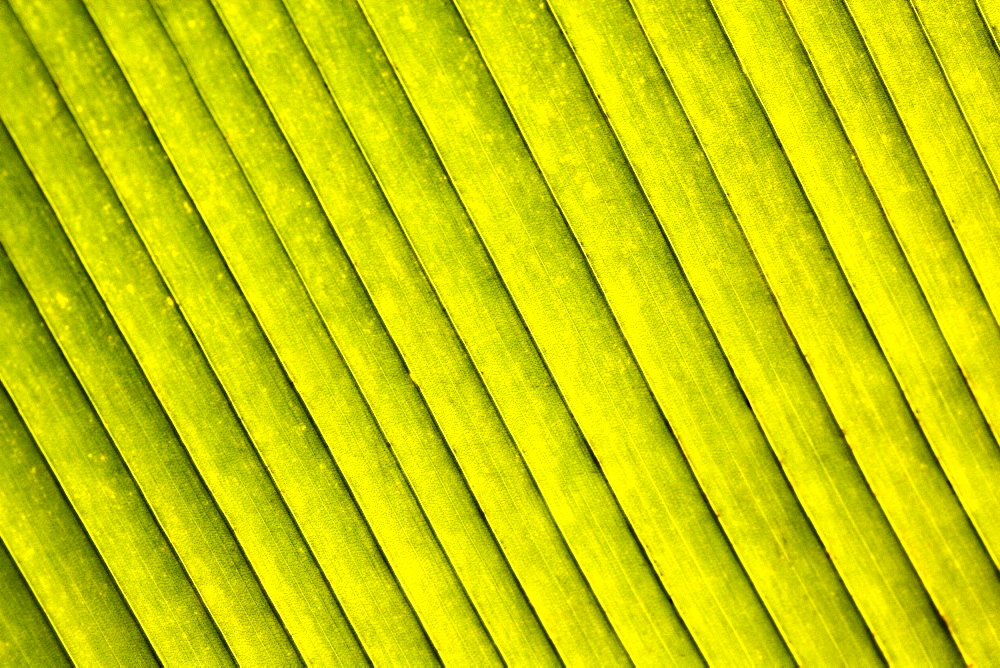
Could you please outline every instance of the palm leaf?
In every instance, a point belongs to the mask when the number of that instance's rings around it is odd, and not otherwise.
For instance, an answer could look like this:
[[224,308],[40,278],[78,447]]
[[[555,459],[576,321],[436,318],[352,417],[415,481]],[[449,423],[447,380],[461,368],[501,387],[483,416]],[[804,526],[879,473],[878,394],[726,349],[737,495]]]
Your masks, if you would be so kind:
[[1000,409],[1000,201],[998,9],[990,2],[828,0],[536,1],[352,0],[3,0],[0,9],[0,457],[0,660],[6,664],[431,664],[992,665],[1000,654],[1000,450],[996,438]]

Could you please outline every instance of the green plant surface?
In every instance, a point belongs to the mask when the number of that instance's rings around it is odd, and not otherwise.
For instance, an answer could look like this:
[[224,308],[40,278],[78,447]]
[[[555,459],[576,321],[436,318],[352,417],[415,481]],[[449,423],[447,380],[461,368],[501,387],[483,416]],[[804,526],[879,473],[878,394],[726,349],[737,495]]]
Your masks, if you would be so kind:
[[[784,661],[786,650],[768,615],[697,488],[694,479],[577,244],[487,70],[456,9],[440,2],[408,4],[404,12],[376,2],[363,4],[452,179],[553,374],[618,497],[694,637],[713,637],[722,648],[716,658],[701,644],[709,659],[754,655],[756,660]],[[438,30],[433,40],[412,39],[417,26]],[[691,560],[697,553],[712,569],[694,569]],[[685,602],[699,600],[685,618]]]
[[[0,394],[0,419],[3,465],[0,469],[4,477],[2,504],[5,543],[15,564],[44,612],[47,622],[31,634],[40,645],[54,631],[69,658],[69,662],[58,652],[31,653],[30,661],[53,658],[55,665],[72,662],[99,664],[130,663],[134,665],[155,665],[153,650],[97,550],[66,497],[5,388]],[[4,598],[4,619],[8,619],[8,611],[17,599]],[[21,613],[12,623],[27,624],[31,619]]]
[[[219,4],[265,96],[289,103],[272,107],[382,315],[440,425],[551,639],[564,658],[617,661],[624,658],[603,615],[631,616],[654,644],[671,631],[681,644],[687,640],[596,466],[593,462],[486,255],[476,243],[475,231],[440,168],[387,65],[368,56],[378,47],[360,12],[345,5],[340,13],[299,14],[299,25],[342,25],[343,42],[325,45],[337,49],[335,58],[320,58],[322,64],[340,63],[341,75],[327,69],[327,81],[349,86],[352,72],[372,72],[381,89],[355,89],[349,119],[368,121],[352,128],[366,154],[359,155],[304,48],[270,62],[303,64],[301,68],[267,66],[266,54],[275,48],[250,26],[277,24],[283,13],[263,14],[266,4],[242,5]],[[398,165],[399,136],[411,139],[406,170],[379,178],[389,204],[369,180],[365,156],[375,168]],[[316,125],[325,129],[321,136],[341,139],[339,144],[314,141]],[[373,212],[370,223],[351,214],[356,209]],[[596,598],[614,596],[614,606],[599,607]],[[295,109],[309,108],[307,124]],[[333,164],[355,167],[333,173]],[[444,277],[434,270],[455,267]],[[343,89],[330,84],[340,100]],[[524,463],[537,473],[533,482]],[[397,124],[399,115],[411,124]],[[416,253],[407,245],[407,231]]]
[[[781,67],[786,75],[780,78],[766,75],[780,59],[781,48],[792,36],[789,23],[774,20],[748,21],[754,14],[733,12],[730,36],[734,43],[745,45],[746,53],[764,53],[752,66],[743,60],[752,80],[757,75],[756,89],[764,104],[779,105],[770,114],[777,132],[824,227],[824,231],[883,350],[931,446],[988,549],[996,556],[995,524],[991,519],[1000,509],[1000,498],[989,482],[1000,472],[1000,451],[926,300],[894,237],[875,191],[870,187],[829,103],[825,99],[802,51],[796,52],[798,62]],[[769,41],[759,37],[753,43],[773,45],[769,51],[749,49],[751,40],[765,25],[776,34]],[[979,294],[974,283],[967,282],[955,287],[967,293],[966,301],[974,301]],[[974,344],[975,358],[987,358],[986,351]],[[788,86],[804,93],[801,97],[787,95]],[[785,27],[784,35],[772,29],[775,25]],[[809,127],[808,134],[795,130]]]
[[[387,447],[350,375],[266,216],[209,113],[200,100],[178,54],[147,3],[102,5],[94,2],[89,10],[102,29],[167,151],[248,300],[316,426],[334,455],[412,606],[445,657],[476,664],[496,659],[494,647],[433,535],[392,454]],[[383,608],[376,607],[378,599],[366,599],[363,606],[347,601],[345,610],[356,627],[383,637],[395,633],[399,636],[398,646],[389,649],[416,657],[421,647],[431,650],[421,629],[405,601],[385,599]],[[191,107],[177,109],[176,99],[190,100]],[[362,632],[362,643],[375,646],[366,632]],[[274,285],[286,286],[277,296]]]
[[[11,397],[3,405],[6,439],[4,454],[12,460],[2,469],[12,480],[5,484],[7,523],[18,527],[15,538],[24,538],[27,545],[13,544],[14,554],[39,570],[36,589],[47,588],[45,581],[78,567],[72,581],[80,580],[94,611],[79,624],[62,617],[75,611],[63,602],[43,597],[58,628],[80,646],[82,659],[103,661],[129,656],[139,663],[152,663],[155,654],[170,660],[191,660],[220,665],[232,663],[227,646],[102,423],[66,362],[6,256],[0,258],[0,319],[4,346],[0,360],[0,376]],[[44,563],[54,557],[41,546],[52,540],[65,540],[63,563]],[[41,564],[29,562],[33,553],[39,553]]]
[[[0,237],[33,299],[137,481],[237,659],[247,660],[298,656],[218,506],[210,494],[148,382],[66,238],[40,190],[3,129],[5,175],[0,181],[0,189],[15,205]],[[140,420],[144,429],[134,429],[135,420]]]
[[[500,651],[537,663],[555,659],[544,631],[534,615],[496,541],[416,385],[336,236],[298,163],[210,4],[206,2],[162,3],[157,8],[190,66],[204,96],[270,215],[317,306],[376,415],[428,517]],[[371,190],[377,188],[362,165],[358,179]]]
[[996,129],[1000,87],[1000,5],[992,0],[49,0],[0,0],[0,663],[14,665],[1000,666],[1000,320],[1000,199]]
[[[20,569],[13,559],[5,544],[0,539],[0,661],[9,666],[28,666],[36,662],[51,666],[67,666],[71,664],[63,646]],[[3,401],[10,402],[6,396]]]
[[[1000,473],[1000,451],[972,394],[978,386],[985,414],[998,388],[995,364],[985,371],[980,360],[990,359],[996,346],[996,330],[988,320],[977,284],[960,270],[948,291],[964,308],[941,308],[939,319],[956,343],[949,347],[899,249],[886,222],[874,222],[883,218],[876,192],[867,185],[859,162],[840,133],[837,116],[816,86],[789,75],[779,79],[763,74],[773,70],[788,36],[774,36],[772,49],[753,67],[743,61],[748,70],[762,73],[756,88],[765,104],[788,99],[787,88],[814,93],[797,104],[801,112],[787,104],[770,111],[775,127],[823,224],[825,232],[937,459],[990,554],[997,564],[1000,497],[993,482]],[[948,234],[939,233],[952,257],[949,267],[965,268]],[[798,71],[809,77],[808,63],[800,55],[800,65],[781,67],[785,73]],[[762,53],[749,48],[753,33],[737,37],[729,30],[734,43],[745,43],[747,53]],[[953,359],[952,351],[973,362],[964,372]],[[741,31],[750,28],[741,17],[732,17]],[[961,317],[962,313],[979,314],[975,320]],[[759,25],[773,26],[781,23],[764,20]],[[940,248],[929,239],[920,245]],[[929,212],[936,212],[933,203],[926,204]],[[893,187],[883,180],[883,192]],[[896,212],[886,207],[886,218]],[[795,128],[810,128],[807,135]],[[829,127],[827,137],[818,130]],[[982,332],[982,344],[974,335]],[[890,193],[889,204],[897,203]],[[765,82],[773,87],[765,92]],[[879,282],[868,279],[879,275]]]
[[[989,168],[994,184],[1000,169],[1000,92],[1000,53],[976,0],[943,1],[939,0],[910,0],[910,6],[949,88],[974,139],[979,152]],[[909,23],[909,12],[900,12],[894,23]],[[996,244],[996,231],[990,226],[992,240]]]
[[915,573],[870,490],[780,314],[776,304],[692,130],[639,25],[626,3],[603,3],[601,7],[557,1],[552,5],[664,230],[784,470],[877,641],[890,659],[922,661],[954,655],[954,649]]
[[846,277],[910,405],[964,507],[988,546],[995,543],[988,518],[1000,510],[1000,497],[988,482],[1000,472],[1000,451],[973,397],[882,211],[880,201],[866,179],[831,106],[824,97],[804,51],[787,48],[795,33],[776,2],[767,14],[750,3],[733,2],[718,14],[768,115]]
[[788,13],[809,54],[809,58],[872,187],[875,192],[950,347],[982,411],[996,435],[1000,421],[1000,369],[986,361],[1000,354],[1000,331],[950,225],[949,218],[879,76],[866,46],[841,4],[825,6],[814,2],[787,2]]
[[[822,220],[850,215],[858,200],[816,202],[805,174],[792,173],[791,151],[777,138],[778,123],[770,121],[711,7],[699,0],[667,8],[637,3],[637,13],[700,138],[789,325],[805,355],[868,480],[928,590],[969,659],[990,657],[998,648],[996,600],[1000,600],[1000,586],[993,563],[927,442],[930,437],[938,444],[957,435],[931,421],[925,435],[871,329],[878,325],[866,317],[857,303],[865,293],[853,292],[820,225]],[[910,313],[894,330],[880,332],[891,343],[908,334]],[[974,428],[978,420],[983,440],[990,436],[974,405],[972,416],[963,415],[961,425]],[[698,32],[700,49],[680,49],[674,40],[683,40]],[[866,272],[865,288],[878,289],[880,276]],[[695,78],[692,73],[708,67],[712,73]],[[919,357],[925,343],[914,350],[911,343],[908,352]],[[820,181],[829,188],[831,175],[824,173]],[[913,512],[921,507],[934,507],[934,512]],[[924,423],[938,416],[919,416]],[[972,619],[959,619],[972,611]]]
[[[863,40],[946,212],[995,317],[1000,316],[1000,237],[995,223],[1000,216],[1000,192],[997,188],[995,170],[999,168],[996,139],[985,133],[981,144],[973,133],[973,127],[985,132],[983,125],[993,122],[988,115],[996,85],[983,80],[985,87],[970,81],[984,101],[975,103],[964,87],[953,90],[946,71],[959,65],[948,48],[941,54],[948,57],[940,62],[917,14],[917,9],[926,8],[932,20],[950,5],[959,20],[949,27],[958,45],[964,43],[972,58],[968,63],[972,74],[979,72],[980,61],[997,58],[990,51],[997,47],[986,43],[982,21],[968,22],[970,2],[942,3],[876,2],[848,0],[845,4]],[[970,115],[963,114],[963,107],[971,103]]]
[[[254,568],[293,638],[323,657],[343,652],[356,658],[364,655],[287,507],[282,497],[247,436],[242,419],[234,411],[206,359],[144,247],[110,184],[49,79],[39,77],[16,97],[4,94],[3,101],[20,103],[14,108],[4,107],[4,120],[16,138],[20,131],[27,140],[19,148],[33,164],[33,170],[100,291],[132,345],[143,368],[164,396],[179,432],[198,445],[197,453],[204,456],[202,474],[215,482],[223,500],[232,503],[230,518],[240,535],[244,529],[243,548],[260,559]],[[377,552],[343,484],[324,490],[329,500],[339,490],[346,519],[356,518],[363,530],[352,532],[351,546],[362,553],[359,562]],[[33,59],[21,72],[43,71],[37,58],[20,40],[4,39],[5,47],[22,46],[21,57]],[[280,435],[261,415],[259,419],[276,444],[304,431],[295,428]],[[44,123],[48,133],[31,133],[31,123]],[[58,176],[72,164],[76,177],[67,180]],[[294,467],[302,459],[286,458],[278,462]],[[17,36],[12,16],[6,35]],[[14,87],[17,79],[4,76],[3,81]],[[13,66],[16,61],[9,56],[2,61]],[[49,108],[48,117],[34,111]],[[324,507],[309,504],[317,513]],[[183,211],[184,201],[174,203]],[[103,243],[112,236],[115,244]],[[263,403],[262,410],[274,405]]]

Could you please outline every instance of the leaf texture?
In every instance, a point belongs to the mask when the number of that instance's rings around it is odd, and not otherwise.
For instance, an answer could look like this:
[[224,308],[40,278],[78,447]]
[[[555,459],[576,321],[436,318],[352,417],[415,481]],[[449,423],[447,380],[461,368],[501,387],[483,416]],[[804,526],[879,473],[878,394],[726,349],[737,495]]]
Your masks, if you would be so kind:
[[3,605],[0,609],[0,656],[6,665],[25,666],[37,662],[55,666],[71,665],[63,647],[50,622],[18,566],[14,561],[5,544],[0,543],[0,587],[3,594]]
[[995,665],[1000,652],[1000,282],[1000,151],[996,130],[1000,97],[1000,8],[994,0],[596,0],[117,0],[0,0],[0,662],[11,665],[900,665]]

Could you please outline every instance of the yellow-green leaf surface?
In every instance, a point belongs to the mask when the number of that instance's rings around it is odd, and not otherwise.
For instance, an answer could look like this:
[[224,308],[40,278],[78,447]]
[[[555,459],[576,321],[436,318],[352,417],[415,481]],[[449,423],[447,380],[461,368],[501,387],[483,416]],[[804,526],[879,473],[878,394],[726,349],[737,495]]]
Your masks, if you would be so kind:
[[[297,643],[327,656],[334,651],[363,656],[323,575],[246,433],[241,419],[232,408],[167,289],[104,174],[66,109],[59,101],[52,82],[39,76],[33,88],[23,88],[17,97],[5,93],[2,100],[21,103],[14,109],[5,106],[2,117],[17,138],[19,129],[26,140],[19,147],[32,165],[56,212],[112,312],[125,313],[116,317],[154,386],[160,386],[179,432],[185,433],[204,455],[202,475],[218,485],[217,497],[227,502],[230,522],[250,533],[242,538],[247,553],[260,558],[255,567],[292,637],[307,638]],[[361,562],[367,564],[377,549],[367,537],[359,518],[350,545],[361,553]],[[324,491],[327,499],[341,500],[347,520],[359,517],[342,484]],[[40,74],[42,65],[23,42],[5,38],[4,46],[22,46],[22,53]],[[292,431],[280,435],[271,430],[273,441],[304,433],[298,422]],[[76,178],[59,179],[60,170],[74,163]],[[313,469],[317,467],[286,456],[278,462]],[[32,123],[44,123],[49,133],[31,133]],[[17,38],[18,29],[11,16],[8,33]],[[1,80],[14,87],[17,79],[5,77]],[[38,109],[50,109],[48,116],[38,114]],[[317,513],[323,506],[306,505]],[[175,203],[182,211],[185,201]],[[17,62],[6,57],[3,63]]]
[[71,665],[63,647],[50,622],[5,544],[0,539],[0,661],[9,666],[29,666],[33,664],[42,664],[52,666],[62,666]]
[[[838,577],[782,475],[763,435],[675,262],[643,195],[552,17],[515,3],[495,5],[473,1],[458,3],[574,233],[586,255],[647,380],[714,508],[764,601],[801,662],[839,653],[848,664],[878,661],[866,628]],[[552,74],[544,77],[538,58]],[[547,96],[532,95],[533,90],[546,90]]]
[[[82,268],[74,259],[73,253],[31,177],[7,137],[5,144],[10,162],[2,183],[3,191],[17,197],[17,217],[8,221],[2,240],[20,266],[21,276],[36,290],[33,295],[71,363],[144,492],[237,657],[246,656],[295,656],[292,648],[259,583],[179,440]],[[251,625],[246,618],[251,615],[260,621]]]
[[[758,20],[752,10],[719,12],[739,55],[742,45],[747,55],[741,59],[766,109],[770,105],[773,125],[794,167],[861,306],[936,456],[996,563],[999,526],[995,519],[1000,512],[1000,491],[992,483],[1000,473],[1000,450],[926,301],[897,244],[875,191],[871,188],[840,127],[837,116],[824,97],[802,51],[787,49],[794,36],[777,3],[773,3],[769,16]],[[965,357],[988,358],[990,338],[983,347],[956,347]],[[957,286],[971,302],[979,295],[975,285],[968,282]],[[772,76],[774,66],[780,61],[783,77]],[[994,386],[998,378],[988,378],[985,386]],[[789,86],[800,94],[787,96]],[[781,60],[782,51],[794,57]]]
[[[295,651],[229,528],[154,394],[64,235],[36,184],[4,131],[3,146],[7,169],[0,182],[0,188],[16,205],[0,236],[47,322],[141,487],[237,657],[295,656]],[[249,624],[251,616],[259,621]]]
[[[725,657],[782,662],[787,650],[704,499],[583,257],[512,119],[455,7],[428,1],[408,6],[408,12],[392,12],[387,4],[365,4],[405,87],[421,91],[410,96],[467,208],[579,424],[601,463],[639,538],[646,547],[682,617],[690,609],[686,622],[710,660]],[[441,34],[435,41],[415,41],[411,35],[418,25],[434,25]],[[696,569],[693,562],[696,554],[713,567]],[[717,657],[710,656],[712,640],[719,646]]]
[[[25,422],[11,427],[10,456],[15,457],[32,443],[27,433],[38,443],[32,468],[44,468],[41,451],[65,491],[66,501],[51,509],[44,503],[35,512],[50,512],[68,522],[75,510],[129,606],[117,605],[118,618],[95,619],[105,634],[116,634],[118,625],[131,631],[125,650],[147,651],[139,629],[128,619],[134,613],[157,654],[175,662],[187,657],[211,664],[230,663],[229,651],[175,553],[81,387],[77,382],[6,256],[0,266],[2,295],[0,318],[4,343],[0,365],[0,379],[11,395],[6,421],[15,422],[14,404]],[[3,503],[15,522],[33,509],[29,471],[21,467],[4,465],[5,475],[21,477],[20,486],[28,493],[18,505]],[[50,494],[58,498],[60,492],[50,486]],[[26,453],[19,458],[26,464],[30,460]],[[52,415],[58,408],[60,420]]]
[[[40,640],[54,630],[71,660],[79,663],[153,665],[154,657],[148,641],[78,517],[64,495],[45,458],[25,425],[5,388],[0,388],[0,418],[3,464],[0,470],[4,477],[1,509],[6,548],[51,625],[46,624],[32,631],[29,636]],[[27,663],[39,662],[52,653],[32,653],[22,659]],[[11,624],[28,624],[31,620],[23,614],[9,620]],[[14,598],[5,598],[5,610],[14,603]],[[2,266],[10,268],[5,259]]]
[[929,600],[855,462],[786,326],[694,135],[639,26],[625,3],[605,3],[600,7],[565,2],[553,6],[618,137],[744,390],[788,477],[879,644],[892,659],[920,661],[955,654]]
[[[622,653],[578,568],[588,575],[598,597],[612,589],[621,598],[611,610],[612,623],[620,616],[631,616],[653,644],[672,622],[680,644],[686,641],[648,565],[629,535],[628,527],[577,434],[486,257],[474,243],[474,232],[440,172],[432,171],[428,185],[427,162],[413,162],[409,172],[383,186],[402,221],[441,219],[438,225],[426,227],[415,247],[435,253],[416,258],[355,147],[304,48],[278,62],[303,64],[302,69],[265,70],[260,33],[255,51],[241,41],[245,56],[266,95],[287,91],[283,96],[311,110],[310,118],[327,129],[325,142],[317,142],[289,105],[272,104],[331,218],[401,350],[467,477],[551,639],[564,657],[622,659]],[[448,261],[457,262],[459,274],[446,283],[434,281],[445,306],[470,347],[470,361],[421,268],[421,263]],[[378,46],[357,9],[344,15],[372,46]],[[237,28],[238,8],[227,4],[223,12],[238,40],[246,33]],[[524,465],[546,460],[536,489]],[[489,381],[494,374],[502,374],[506,384],[485,392],[478,375]],[[511,437],[529,438],[546,449],[522,447],[524,462]],[[350,213],[356,207],[374,212],[368,225]],[[273,26],[289,19],[276,7],[271,19],[258,22]],[[545,446],[546,441],[578,445],[565,451]],[[445,192],[437,198],[421,196],[429,186]],[[364,57],[365,52],[355,46],[340,52]],[[541,396],[523,406],[532,389]],[[513,416],[506,411],[514,401],[520,404]],[[562,542],[559,528],[577,559]],[[482,301],[472,313],[469,301]],[[465,260],[468,246],[477,255]],[[440,208],[421,211],[417,206],[435,206]],[[430,170],[440,169],[431,157]],[[552,516],[539,492],[549,501]]]
[[535,618],[456,464],[394,345],[323,213],[307,181],[210,3],[206,1],[156,4],[158,12],[216,118],[297,267],[304,282],[395,451],[437,534],[502,654],[512,653],[539,661],[550,654],[544,632]]
[[[936,190],[995,316],[1000,316],[1000,197],[995,173],[1000,166],[997,140],[984,126],[992,122],[988,110],[996,105],[995,96],[997,72],[980,69],[980,58],[989,61],[996,46],[988,43],[981,19],[969,22],[970,2],[942,3],[878,2],[849,0],[844,3],[854,22]],[[916,12],[926,6],[946,58],[940,61],[933,44],[929,39]],[[941,32],[939,14],[951,4],[956,17],[947,19],[950,36]],[[962,67],[969,71],[957,73],[959,86],[951,86],[947,70]],[[962,45],[967,54],[957,54],[948,48],[948,40]],[[980,141],[973,131],[984,135]],[[975,95],[970,95],[970,86],[974,86]],[[977,85],[974,80],[987,77]]]
[[[638,2],[638,13],[719,178],[789,324],[798,341],[873,490],[878,497],[928,589],[970,660],[983,659],[1000,649],[1000,617],[994,601],[1000,600],[1000,584],[996,569],[936,459],[892,371],[857,302],[865,293],[851,290],[820,225],[831,216],[852,215],[851,208],[833,213],[820,205],[805,178],[792,172],[791,155],[775,136],[776,122],[769,120],[709,3],[694,0],[671,8]],[[974,429],[981,416],[978,411],[957,417],[962,425]],[[869,269],[865,276],[865,288],[876,290],[883,277]],[[703,38],[698,49],[680,49],[695,33]],[[692,75],[701,68],[710,68],[713,86],[706,85],[707,79]],[[909,332],[881,331],[893,344]],[[954,433],[928,429],[927,437],[954,438]],[[924,350],[911,345],[907,349],[917,356]],[[913,512],[919,507],[934,507],[934,512]]]
[[[106,36],[180,175],[256,314],[317,427],[331,449],[409,599],[446,657],[481,663],[493,659],[494,647],[428,526],[393,457],[366,412],[363,401],[287,256],[222,136],[199,99],[181,61],[147,3],[92,3],[91,12]],[[416,654],[426,641],[418,623],[391,609],[409,611],[405,603],[386,601],[390,609],[377,610],[374,598],[357,610],[354,601],[345,601],[345,610],[357,628],[373,627],[378,636],[396,632],[400,637],[398,651]],[[178,114],[177,99],[192,103]],[[274,285],[286,286],[281,295],[275,295]],[[365,633],[361,642],[377,646]]]
[[1000,418],[1000,368],[987,361],[1000,355],[1000,330],[952,230],[944,200],[938,196],[877,73],[866,46],[841,5],[824,6],[814,2],[785,3],[794,28],[802,40],[821,83],[880,202],[945,337],[983,413],[996,435]]
[[0,557],[0,662],[12,665],[517,665],[905,666],[1000,665],[1000,215],[999,66],[997,0],[17,0],[0,0]]

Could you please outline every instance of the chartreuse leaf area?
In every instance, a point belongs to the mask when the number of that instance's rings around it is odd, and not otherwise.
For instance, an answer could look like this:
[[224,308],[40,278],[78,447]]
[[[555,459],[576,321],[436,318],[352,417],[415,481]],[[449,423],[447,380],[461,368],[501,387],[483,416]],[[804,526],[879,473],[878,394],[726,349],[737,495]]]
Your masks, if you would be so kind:
[[1000,1],[971,0],[0,0],[0,666],[362,666],[1000,666]]

